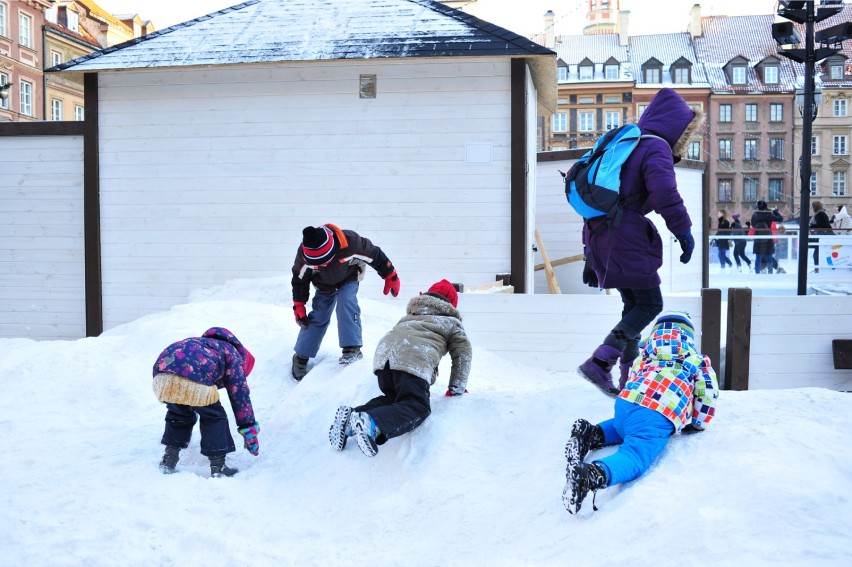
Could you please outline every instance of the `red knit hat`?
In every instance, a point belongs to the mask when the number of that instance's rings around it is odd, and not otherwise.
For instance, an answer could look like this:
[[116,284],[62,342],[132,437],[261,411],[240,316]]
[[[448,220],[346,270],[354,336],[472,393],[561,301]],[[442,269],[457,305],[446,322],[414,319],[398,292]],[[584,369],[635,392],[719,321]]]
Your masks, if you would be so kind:
[[322,265],[328,262],[333,258],[337,248],[333,233],[327,226],[315,227],[310,226],[303,229],[302,254],[309,265]]
[[451,303],[454,308],[457,308],[458,300],[458,294],[452,283],[445,279],[443,279],[434,284],[428,289],[427,293],[433,293],[441,296]]
[[255,359],[251,353],[246,349],[244,347],[244,365],[243,363],[244,373],[245,377],[248,377],[252,370],[255,363]]

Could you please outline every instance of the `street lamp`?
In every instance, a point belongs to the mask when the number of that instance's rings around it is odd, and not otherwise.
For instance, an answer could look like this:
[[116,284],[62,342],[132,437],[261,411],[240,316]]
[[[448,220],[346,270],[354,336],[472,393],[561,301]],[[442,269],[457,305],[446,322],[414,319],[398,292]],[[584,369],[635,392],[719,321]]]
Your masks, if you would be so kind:
[[[815,38],[814,24],[841,12],[843,8],[843,0],[821,0],[819,7],[815,8],[816,1],[779,0],[777,6],[777,15],[805,26],[805,49],[797,48],[779,49],[778,53],[805,66],[804,87],[799,104],[798,91],[796,103],[802,114],[803,122],[801,146],[803,150],[800,160],[800,188],[798,278],[798,295],[807,295],[807,272],[810,195],[811,161],[810,142],[812,135],[812,123],[816,116],[818,103],[815,98],[815,63],[837,53],[843,40],[852,38],[852,24],[846,23],[830,27],[820,31]],[[780,22],[772,25],[772,35],[780,47],[799,44],[801,39],[800,35],[791,22]],[[815,40],[822,46],[815,49]]]
[[11,83],[7,83],[7,84],[0,85],[0,101],[4,101],[8,99],[9,95],[9,87],[10,89],[12,85]]
[[[811,112],[811,119],[813,120],[817,118],[819,107],[822,102],[822,93],[821,84],[819,84],[814,86],[813,93],[813,102]],[[804,118],[806,105],[805,98],[805,88],[797,88],[795,92],[794,103],[800,114]]]

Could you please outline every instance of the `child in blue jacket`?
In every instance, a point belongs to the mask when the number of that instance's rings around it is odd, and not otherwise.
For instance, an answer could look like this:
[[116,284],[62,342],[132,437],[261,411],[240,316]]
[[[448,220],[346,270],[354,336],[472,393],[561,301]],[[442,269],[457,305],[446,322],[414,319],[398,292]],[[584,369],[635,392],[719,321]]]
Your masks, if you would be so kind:
[[[709,358],[698,351],[695,345],[694,326],[687,312],[665,312],[658,318],[637,359],[630,370],[625,387],[615,400],[615,417],[596,425],[579,418],[573,425],[571,435],[565,450],[567,461],[567,482],[563,492],[563,503],[571,514],[578,512],[588,492],[633,480],[645,473],[675,432],[692,433],[702,431],[715,415],[715,402],[718,396],[718,383]],[[584,459],[589,452],[607,445],[620,445],[617,452],[602,459],[585,464]]]
[[218,389],[226,388],[239,432],[244,437],[244,447],[255,456],[259,453],[258,433],[259,427],[255,419],[246,379],[254,365],[254,357],[228,329],[216,327],[207,330],[201,337],[188,338],[169,345],[159,356],[153,368],[153,389],[159,401],[166,404],[165,429],[161,443],[167,447],[159,467],[164,474],[174,473],[181,449],[188,446],[195,423],[200,417],[201,453],[210,459],[212,477],[233,476],[238,470],[225,465],[225,455],[236,450],[229,428],[228,417],[219,399]]

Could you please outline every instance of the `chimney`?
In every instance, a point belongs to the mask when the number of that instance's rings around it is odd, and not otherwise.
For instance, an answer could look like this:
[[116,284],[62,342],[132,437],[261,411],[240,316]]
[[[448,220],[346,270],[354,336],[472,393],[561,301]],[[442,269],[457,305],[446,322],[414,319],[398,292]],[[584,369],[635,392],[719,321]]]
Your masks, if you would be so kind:
[[616,31],[619,37],[619,46],[628,46],[628,33],[630,10],[623,10],[618,12]]
[[553,49],[555,45],[555,15],[552,10],[548,10],[544,15],[545,35],[545,47]]
[[688,32],[691,38],[701,37],[703,35],[701,17],[701,8],[700,4],[694,4],[690,10],[689,17]]

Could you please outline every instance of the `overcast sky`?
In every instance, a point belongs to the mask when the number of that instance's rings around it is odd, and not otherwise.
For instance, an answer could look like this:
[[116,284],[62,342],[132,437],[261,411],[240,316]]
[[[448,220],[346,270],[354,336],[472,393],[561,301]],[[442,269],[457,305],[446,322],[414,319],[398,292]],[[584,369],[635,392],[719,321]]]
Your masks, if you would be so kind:
[[[776,4],[775,0],[709,0],[702,2],[695,0],[666,0],[664,4],[659,0],[621,0],[621,9],[630,11],[629,34],[636,35],[685,31],[690,8],[696,3],[702,4],[702,15],[747,15],[772,13]],[[556,33],[560,35],[580,34],[585,21],[587,0],[478,0],[482,17],[496,24],[523,35],[543,32],[543,14],[549,9],[556,14]],[[235,0],[97,0],[103,8],[115,14],[137,13],[143,20],[151,20],[156,28],[160,29],[240,3]],[[664,5],[666,10],[659,9]]]

